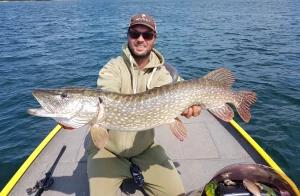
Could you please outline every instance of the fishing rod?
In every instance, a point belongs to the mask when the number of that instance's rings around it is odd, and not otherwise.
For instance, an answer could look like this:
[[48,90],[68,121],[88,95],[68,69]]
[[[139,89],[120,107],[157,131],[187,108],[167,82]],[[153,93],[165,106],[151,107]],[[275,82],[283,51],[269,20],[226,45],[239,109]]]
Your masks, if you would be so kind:
[[36,192],[35,196],[39,196],[42,195],[43,192],[48,190],[53,184],[54,182],[54,178],[53,180],[52,175],[57,164],[58,164],[59,160],[63,154],[66,148],[66,146],[64,145],[61,150],[58,156],[53,164],[47,173],[45,173],[46,177],[45,178],[41,180],[36,182],[35,186],[32,188],[28,188],[26,191],[28,194],[29,195],[35,192]]

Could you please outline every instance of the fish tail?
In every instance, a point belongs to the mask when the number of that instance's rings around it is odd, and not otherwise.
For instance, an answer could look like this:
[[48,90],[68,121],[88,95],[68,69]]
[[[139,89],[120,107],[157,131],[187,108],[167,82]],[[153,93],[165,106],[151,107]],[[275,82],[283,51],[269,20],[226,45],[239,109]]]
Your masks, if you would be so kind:
[[235,105],[238,113],[243,120],[248,123],[249,122],[251,117],[250,110],[250,106],[256,102],[257,98],[257,94],[255,92],[245,91],[239,91],[238,93],[238,97],[240,101],[239,104]]

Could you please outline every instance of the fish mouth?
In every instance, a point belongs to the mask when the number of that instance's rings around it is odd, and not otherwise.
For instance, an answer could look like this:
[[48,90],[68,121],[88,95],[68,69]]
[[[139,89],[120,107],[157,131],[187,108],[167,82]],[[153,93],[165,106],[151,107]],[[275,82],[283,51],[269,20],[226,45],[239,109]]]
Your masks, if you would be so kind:
[[[61,92],[59,89],[32,89],[32,94],[42,107],[38,108],[27,109],[27,112],[32,115],[40,117],[62,118],[71,118],[75,113],[76,115],[77,110],[72,113],[66,113],[60,112],[62,108],[61,104],[59,102],[56,97],[60,96]],[[76,107],[75,105],[75,109],[78,105],[78,103]]]
[[[49,104],[53,98],[56,94],[53,93],[53,90],[49,89],[34,89],[33,91],[32,89],[32,94],[36,99],[42,107],[41,108],[33,109],[32,108],[33,112],[41,113],[39,114],[43,115],[50,115],[54,113],[53,111],[53,107]],[[53,117],[51,116],[44,116],[47,117]],[[32,115],[34,115],[33,113]],[[46,100],[48,101],[45,101]]]
[[37,108],[27,109],[27,112],[32,115],[40,117],[48,117],[55,118],[59,117],[66,118],[70,118],[70,115],[65,115],[53,113],[46,111],[44,108],[40,107],[42,108]]
[[52,117],[50,118],[57,117],[69,117],[69,116],[61,114],[56,113],[52,105],[49,104],[50,101],[51,103],[52,96],[53,98],[56,94],[50,89],[34,89],[33,91],[32,89],[32,94],[42,107],[38,108],[27,109],[27,112],[32,115],[40,117]]

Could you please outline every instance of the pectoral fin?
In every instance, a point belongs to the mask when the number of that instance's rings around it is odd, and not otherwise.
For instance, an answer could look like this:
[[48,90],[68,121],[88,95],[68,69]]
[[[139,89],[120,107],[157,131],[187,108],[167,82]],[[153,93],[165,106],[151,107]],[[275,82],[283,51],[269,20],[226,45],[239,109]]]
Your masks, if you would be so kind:
[[174,119],[176,120],[170,124],[170,127],[171,131],[175,136],[177,138],[181,141],[183,141],[186,137],[187,139],[187,133],[186,129],[180,119],[178,117]]
[[102,150],[106,145],[108,141],[108,134],[107,130],[103,127],[97,124],[93,124],[91,127],[91,133],[92,139],[94,143],[98,148]]
[[226,122],[228,122],[234,117],[234,113],[232,109],[228,104],[226,104],[222,105],[223,106],[208,109],[209,111],[222,120]]

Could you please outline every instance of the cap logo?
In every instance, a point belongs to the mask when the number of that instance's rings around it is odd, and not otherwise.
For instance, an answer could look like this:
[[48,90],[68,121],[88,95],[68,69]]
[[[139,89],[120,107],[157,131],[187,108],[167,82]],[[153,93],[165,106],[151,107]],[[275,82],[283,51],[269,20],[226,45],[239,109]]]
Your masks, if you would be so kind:
[[146,18],[142,17],[143,18],[137,18],[136,21],[145,21],[149,23],[152,21]]

